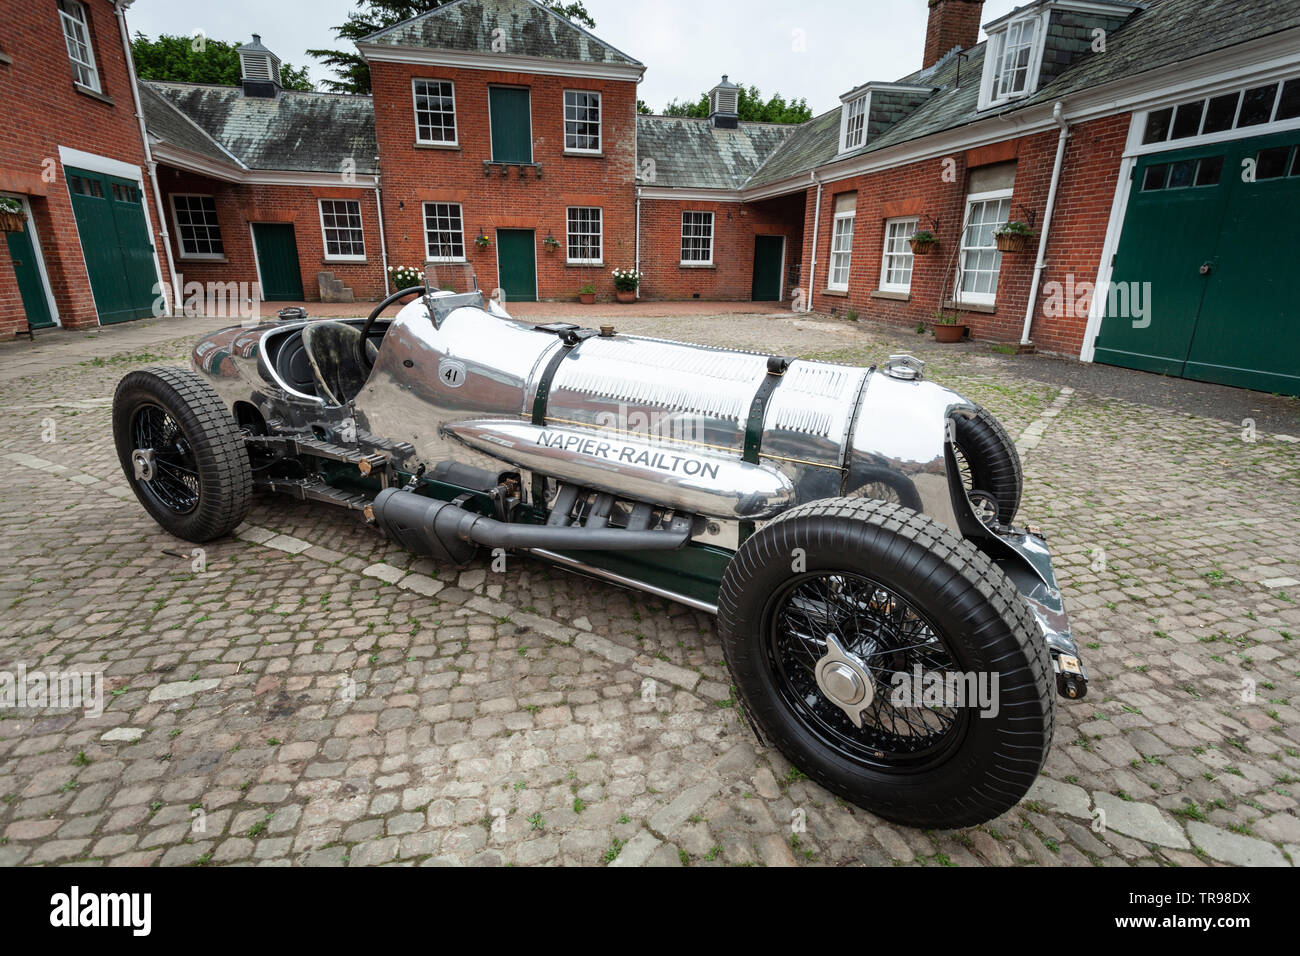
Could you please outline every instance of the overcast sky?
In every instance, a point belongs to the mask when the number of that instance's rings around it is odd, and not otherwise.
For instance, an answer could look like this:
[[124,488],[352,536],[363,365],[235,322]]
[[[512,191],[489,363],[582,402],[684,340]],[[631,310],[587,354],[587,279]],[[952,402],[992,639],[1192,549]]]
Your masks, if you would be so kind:
[[[594,34],[648,66],[638,94],[657,112],[673,99],[694,99],[727,72],[734,83],[757,86],[765,94],[779,92],[788,98],[806,97],[816,115],[838,104],[839,95],[868,80],[894,80],[920,68],[927,15],[926,0],[747,0],[743,3],[709,0],[583,0],[597,24]],[[254,31],[284,61],[308,68],[317,83],[329,73],[304,52],[309,48],[338,48],[332,29],[356,6],[353,0],[136,0],[126,15],[132,32],[192,35],[197,29],[216,39],[245,42]],[[982,21],[988,23],[1026,0],[986,0]]]

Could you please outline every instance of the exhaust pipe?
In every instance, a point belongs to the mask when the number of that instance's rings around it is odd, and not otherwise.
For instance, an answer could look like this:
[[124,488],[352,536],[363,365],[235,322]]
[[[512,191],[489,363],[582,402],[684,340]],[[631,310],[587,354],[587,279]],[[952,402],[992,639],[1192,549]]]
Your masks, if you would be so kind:
[[684,547],[691,537],[693,521],[685,516],[676,517],[668,530],[633,530],[611,527],[590,528],[579,525],[536,525],[505,522],[470,512],[453,503],[427,498],[406,490],[391,488],[379,492],[371,506],[375,522],[390,536],[408,550],[461,566],[471,561],[476,547],[564,550],[675,550]]

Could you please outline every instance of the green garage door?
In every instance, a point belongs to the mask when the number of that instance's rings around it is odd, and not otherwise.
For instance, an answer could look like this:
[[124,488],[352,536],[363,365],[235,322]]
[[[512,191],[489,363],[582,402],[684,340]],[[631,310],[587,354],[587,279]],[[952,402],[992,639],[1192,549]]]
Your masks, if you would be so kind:
[[65,167],[77,227],[100,323],[107,324],[147,317],[153,314],[158,279],[152,245],[144,214],[139,183],[105,174],[72,167]]
[[1300,252],[1300,236],[1290,225],[1300,213],[1300,133],[1292,132],[1147,156],[1138,161],[1095,357],[1099,362],[1261,390],[1300,395],[1300,323],[1295,322],[1295,270]]

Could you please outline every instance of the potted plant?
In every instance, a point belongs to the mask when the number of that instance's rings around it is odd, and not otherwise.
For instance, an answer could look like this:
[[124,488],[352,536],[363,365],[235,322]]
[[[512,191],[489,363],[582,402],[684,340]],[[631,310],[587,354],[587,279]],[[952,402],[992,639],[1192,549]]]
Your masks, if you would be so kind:
[[578,292],[581,303],[585,305],[591,305],[595,303],[595,286],[591,283],[586,283],[579,288]]
[[955,312],[948,312],[941,309],[935,311],[934,318],[933,330],[936,341],[940,343],[953,343],[961,341],[967,333],[967,325],[958,323],[959,315]]
[[999,252],[1008,253],[1019,253],[1024,251],[1029,239],[1033,234],[1030,228],[1026,223],[1019,221],[1009,221],[995,230],[994,235],[997,248]]
[[622,302],[631,302],[635,300],[642,274],[638,271],[629,269],[625,270],[615,268],[612,273],[614,279],[617,301]]
[[545,249],[549,252],[553,252],[560,247],[560,242],[553,234],[548,234],[542,241]]
[[939,246],[937,236],[929,230],[921,230],[910,236],[909,243],[915,256],[927,255]]
[[399,266],[390,266],[388,270],[394,289],[401,290],[423,285],[422,274],[418,268]]
[[15,199],[0,197],[0,231],[9,232],[20,232],[24,230],[25,219],[21,202]]
[[486,250],[491,243],[491,241],[485,233],[480,233],[475,239],[474,241],[478,248],[482,250]]

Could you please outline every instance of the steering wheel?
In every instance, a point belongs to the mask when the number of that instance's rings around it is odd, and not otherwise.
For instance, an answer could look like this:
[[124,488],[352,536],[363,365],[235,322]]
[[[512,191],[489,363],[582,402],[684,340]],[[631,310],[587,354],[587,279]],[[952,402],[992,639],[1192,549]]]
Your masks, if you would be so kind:
[[362,326],[357,346],[358,360],[367,372],[372,368],[374,363],[366,348],[368,336],[378,318],[387,307],[405,297],[413,294],[422,295],[426,293],[426,286],[417,286],[398,291],[390,295],[378,304],[371,312]]

